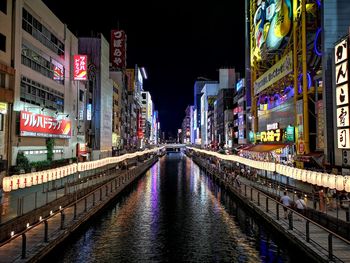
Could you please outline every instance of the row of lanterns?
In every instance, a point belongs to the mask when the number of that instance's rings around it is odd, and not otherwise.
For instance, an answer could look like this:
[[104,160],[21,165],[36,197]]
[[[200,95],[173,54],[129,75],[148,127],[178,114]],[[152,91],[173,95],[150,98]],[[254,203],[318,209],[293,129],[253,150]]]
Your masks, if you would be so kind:
[[160,150],[161,148],[156,148],[148,150],[126,154],[121,156],[104,158],[104,159],[94,161],[78,163],[79,164],[72,164],[53,169],[43,171],[17,175],[9,176],[3,178],[3,191],[7,192],[40,184],[55,180],[80,172],[91,170],[111,164],[115,164],[130,158],[132,158]]
[[302,169],[292,167],[280,164],[276,164],[271,162],[256,161],[245,158],[235,155],[226,155],[218,153],[195,148],[188,148],[190,149],[199,152],[214,156],[221,159],[226,160],[237,162],[257,169],[265,170],[278,173],[294,179],[309,183],[315,185],[321,186],[342,191],[350,192],[350,176],[336,175]]

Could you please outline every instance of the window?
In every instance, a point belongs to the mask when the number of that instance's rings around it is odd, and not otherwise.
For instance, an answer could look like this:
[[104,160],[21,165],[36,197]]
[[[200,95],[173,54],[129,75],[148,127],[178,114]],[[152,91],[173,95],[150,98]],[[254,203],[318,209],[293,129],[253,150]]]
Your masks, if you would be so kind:
[[79,100],[82,102],[84,99],[84,91],[80,90],[79,91]]
[[2,50],[2,51],[6,52],[6,36],[4,36],[4,35],[0,33],[0,50]]
[[4,124],[4,119],[3,114],[0,114],[0,131],[3,131],[4,130],[4,126],[3,128]]
[[5,14],[7,14],[7,0],[0,0],[0,11],[1,11]]
[[142,93],[142,98],[145,99],[146,99],[146,93]]
[[0,72],[0,87],[5,88],[5,77],[6,77],[5,73]]
[[[30,34],[44,45],[60,56],[64,57],[64,44],[43,25],[36,19],[26,10],[23,7],[22,18],[22,28]],[[0,4],[2,0],[0,0]]]

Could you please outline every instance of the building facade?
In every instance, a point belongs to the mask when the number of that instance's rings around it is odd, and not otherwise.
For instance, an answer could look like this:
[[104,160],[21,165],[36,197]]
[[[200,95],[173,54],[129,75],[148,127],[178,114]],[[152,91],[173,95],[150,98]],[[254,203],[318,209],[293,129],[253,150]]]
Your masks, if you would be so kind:
[[15,85],[14,87],[15,71],[12,61],[12,52],[13,24],[12,1],[8,0],[5,0],[0,7],[0,22],[1,26],[0,29],[0,180],[2,183],[2,177],[6,175],[11,164],[11,125],[12,111],[14,99],[14,93]]

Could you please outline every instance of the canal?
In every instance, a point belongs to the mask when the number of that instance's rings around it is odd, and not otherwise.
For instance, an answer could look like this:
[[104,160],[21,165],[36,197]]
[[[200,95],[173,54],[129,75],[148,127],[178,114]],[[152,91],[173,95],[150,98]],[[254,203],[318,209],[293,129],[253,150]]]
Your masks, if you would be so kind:
[[283,243],[283,239],[278,238],[271,230],[238,206],[233,196],[218,185],[203,173],[196,164],[182,153],[170,153],[163,157],[145,174],[101,213],[46,258],[44,262],[295,262],[301,260],[296,252],[287,247]]

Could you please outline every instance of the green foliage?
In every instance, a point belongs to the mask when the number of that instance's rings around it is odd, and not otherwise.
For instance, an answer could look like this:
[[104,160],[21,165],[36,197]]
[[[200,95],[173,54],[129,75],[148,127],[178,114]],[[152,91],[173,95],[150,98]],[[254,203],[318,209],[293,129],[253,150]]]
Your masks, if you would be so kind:
[[46,140],[47,152],[47,159],[50,163],[53,159],[53,157],[54,153],[53,155],[54,144],[54,140],[53,138],[49,138]]
[[49,160],[46,160],[42,161],[32,162],[30,163],[31,167],[36,169],[36,171],[42,171],[40,170],[50,169],[51,167],[51,162]]
[[23,152],[18,152],[16,160],[16,165],[15,170],[17,173],[21,171],[22,170],[26,171],[24,172],[29,172],[31,168],[28,158],[25,156]]

